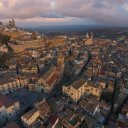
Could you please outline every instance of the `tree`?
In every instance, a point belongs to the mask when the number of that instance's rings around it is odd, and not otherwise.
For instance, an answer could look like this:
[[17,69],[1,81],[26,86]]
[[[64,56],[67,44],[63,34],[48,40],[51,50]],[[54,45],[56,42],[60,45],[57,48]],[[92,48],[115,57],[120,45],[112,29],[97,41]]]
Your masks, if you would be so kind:
[[8,43],[10,40],[10,36],[6,35],[2,35],[1,37],[0,35],[0,39],[3,44],[8,45]]
[[7,64],[6,63],[8,59],[9,61],[9,56],[7,54],[4,54],[0,55],[0,68],[8,68]]

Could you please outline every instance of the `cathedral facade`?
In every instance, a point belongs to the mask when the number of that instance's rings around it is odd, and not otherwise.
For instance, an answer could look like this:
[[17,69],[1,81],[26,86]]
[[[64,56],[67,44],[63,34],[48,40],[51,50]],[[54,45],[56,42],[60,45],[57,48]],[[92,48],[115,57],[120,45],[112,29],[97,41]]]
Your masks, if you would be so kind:
[[88,33],[86,35],[85,41],[85,45],[93,45],[94,41],[93,37],[93,33],[91,33],[90,37]]

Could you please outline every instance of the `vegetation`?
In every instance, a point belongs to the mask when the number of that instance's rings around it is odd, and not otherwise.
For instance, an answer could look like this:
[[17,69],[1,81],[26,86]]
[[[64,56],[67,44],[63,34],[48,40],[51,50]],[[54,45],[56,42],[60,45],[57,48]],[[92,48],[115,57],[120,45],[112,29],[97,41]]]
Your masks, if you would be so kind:
[[11,46],[9,45],[7,45],[8,50],[11,52],[13,52],[13,50]]
[[[10,58],[10,54],[4,53],[2,54],[0,54],[0,68],[8,68],[7,63],[7,62]],[[13,52],[13,50],[9,44],[8,43],[10,40],[10,36],[6,35],[0,34],[0,43],[6,45],[9,51],[12,52]]]
[[9,58],[10,57],[6,54],[2,54],[1,56],[0,54],[0,68],[8,68],[7,64],[6,63]]
[[10,36],[6,35],[4,35],[0,34],[0,42],[3,44],[5,44],[10,52],[13,52],[13,50],[9,44],[8,43],[10,40]]
[[8,45],[8,43],[10,40],[10,36],[6,35],[4,35],[0,34],[0,42],[3,44]]

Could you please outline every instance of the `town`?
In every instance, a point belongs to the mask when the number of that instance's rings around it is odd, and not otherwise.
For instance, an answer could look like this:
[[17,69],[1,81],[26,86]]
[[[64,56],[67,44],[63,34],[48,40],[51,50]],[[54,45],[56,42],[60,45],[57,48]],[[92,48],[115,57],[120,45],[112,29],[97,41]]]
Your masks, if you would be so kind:
[[127,128],[128,126],[128,31],[124,29],[117,31],[118,36],[113,39],[106,36],[107,31],[102,32],[89,30],[81,35],[77,34],[68,35],[64,34],[57,36],[52,36],[48,34],[42,34],[36,31],[28,31],[24,29],[16,27],[16,24],[14,18],[7,23],[0,22],[0,127],[3,128]]

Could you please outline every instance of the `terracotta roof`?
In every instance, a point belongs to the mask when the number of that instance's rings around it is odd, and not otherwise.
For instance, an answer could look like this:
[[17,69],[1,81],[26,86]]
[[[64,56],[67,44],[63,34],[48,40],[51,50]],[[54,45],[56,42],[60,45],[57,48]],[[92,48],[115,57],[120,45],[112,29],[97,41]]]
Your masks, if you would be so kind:
[[0,99],[0,106],[3,106],[3,104],[6,108],[10,106],[14,105],[15,102],[17,102],[12,100],[6,96],[2,96],[1,94]]
[[50,87],[52,83],[58,79],[58,76],[55,72],[47,82],[49,85]]
[[56,71],[56,67],[52,67],[51,69],[46,72],[43,76],[44,79],[47,79],[51,74],[52,73]]
[[41,115],[44,116],[47,114],[50,114],[51,112],[51,110],[49,104],[45,101],[41,101],[41,102],[37,104],[37,107],[40,112]]

